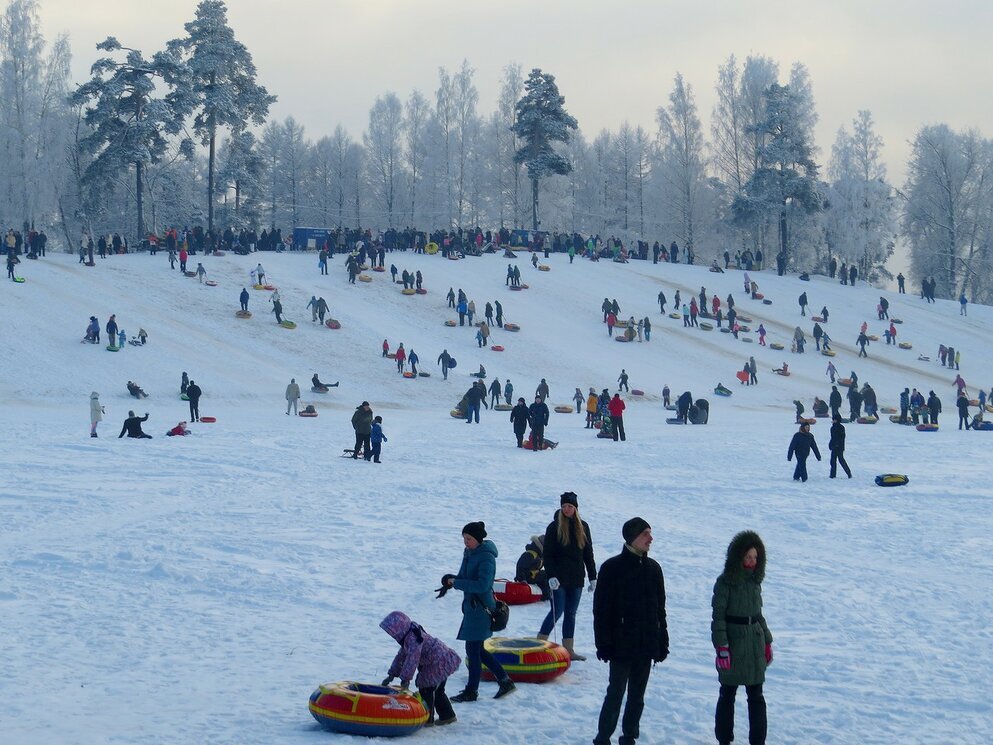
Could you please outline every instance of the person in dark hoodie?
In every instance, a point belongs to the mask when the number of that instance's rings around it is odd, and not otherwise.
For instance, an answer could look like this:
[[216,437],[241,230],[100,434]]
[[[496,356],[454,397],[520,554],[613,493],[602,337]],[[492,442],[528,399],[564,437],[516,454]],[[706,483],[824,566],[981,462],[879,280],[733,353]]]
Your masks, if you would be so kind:
[[382,620],[380,625],[401,647],[392,661],[387,676],[382,682],[382,686],[389,686],[395,678],[399,677],[402,689],[407,689],[416,672],[416,686],[429,715],[425,726],[443,726],[456,722],[457,718],[445,690],[447,679],[462,666],[460,656],[441,641],[429,635],[422,627],[400,611],[393,611]]
[[627,521],[621,529],[625,544],[620,553],[604,562],[601,567],[594,595],[593,616],[597,659],[609,663],[609,682],[598,720],[598,731],[593,741],[594,745],[610,745],[626,690],[627,698],[622,723],[622,736],[620,742],[632,745],[640,735],[640,720],[644,705],[644,696],[653,662],[663,662],[669,655],[669,637],[667,628],[665,583],[661,566],[647,555],[653,540],[650,524],[642,518],[636,517]]
[[803,423],[793,437],[789,446],[787,458],[788,462],[792,460],[794,455],[796,456],[796,465],[793,476],[794,481],[801,480],[806,483],[808,477],[806,466],[806,461],[812,449],[817,461],[822,459],[813,436],[810,432],[810,424]]
[[202,394],[202,389],[192,380],[190,380],[186,390],[190,411],[190,419],[195,422],[200,422],[199,405],[199,401]]
[[357,460],[360,450],[362,450],[364,459],[368,461],[372,458],[371,447],[371,437],[373,418],[373,412],[368,401],[363,401],[355,410],[351,418],[351,423],[356,435],[356,441],[354,446],[352,458]]
[[536,395],[534,403],[529,407],[528,412],[529,421],[531,428],[531,435],[533,450],[537,453],[543,449],[544,439],[544,432],[549,420],[549,410],[543,399],[540,395]]
[[570,491],[560,495],[560,509],[556,511],[546,530],[544,540],[544,560],[550,588],[553,592],[551,608],[541,625],[537,638],[547,640],[555,624],[564,613],[562,629],[562,644],[569,652],[572,660],[585,661],[586,657],[575,652],[574,647],[575,620],[586,577],[589,576],[589,591],[595,591],[597,579],[596,563],[594,557],[592,537],[589,526],[579,515],[577,494]]
[[844,457],[846,434],[846,430],[841,421],[841,416],[835,416],[830,431],[829,450],[831,454],[830,459],[830,478],[836,478],[837,472],[837,465],[840,464],[850,480],[852,477],[851,471]]
[[544,566],[544,537],[540,535],[533,535],[516,563],[515,581],[536,585],[542,590],[542,600],[546,600],[552,595],[548,582],[548,576]]
[[148,420],[149,416],[147,412],[142,418],[135,415],[134,411],[128,411],[128,417],[124,422],[118,439],[123,438],[126,433],[129,438],[151,439],[152,436],[142,431],[141,423]]
[[762,691],[766,670],[773,660],[773,638],[762,612],[762,586],[766,565],[766,552],[761,538],[753,531],[744,531],[735,535],[728,547],[724,570],[715,583],[712,601],[712,642],[716,652],[716,664],[720,685],[720,692],[715,714],[715,735],[720,745],[730,745],[734,739],[734,706],[738,686],[745,685],[748,703],[749,745],[765,745],[767,729],[766,703]]
[[938,399],[933,390],[929,392],[929,396],[927,400],[927,406],[930,416],[930,420],[932,424],[938,424],[938,416],[941,412],[942,409],[940,400]]
[[482,664],[486,666],[498,681],[499,687],[494,698],[500,698],[514,691],[516,687],[497,659],[484,648],[484,641],[492,636],[490,612],[497,608],[492,589],[498,552],[494,543],[487,539],[484,521],[466,523],[462,531],[465,550],[458,574],[443,576],[439,596],[443,596],[451,587],[463,592],[462,610],[463,618],[457,637],[465,642],[468,673],[468,678],[465,689],[451,699],[455,704],[477,701]]
[[510,420],[513,426],[513,430],[517,440],[517,448],[523,448],[523,440],[529,421],[528,407],[523,397],[518,398],[516,405],[510,413]]

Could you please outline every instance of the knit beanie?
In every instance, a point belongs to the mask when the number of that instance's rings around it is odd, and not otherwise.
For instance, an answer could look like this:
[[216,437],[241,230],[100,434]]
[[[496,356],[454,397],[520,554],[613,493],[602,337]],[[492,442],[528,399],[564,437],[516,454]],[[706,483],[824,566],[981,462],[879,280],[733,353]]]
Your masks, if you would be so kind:
[[570,504],[577,508],[578,508],[578,500],[577,495],[573,492],[569,491],[562,494],[560,498],[560,505]]
[[622,534],[625,542],[629,544],[641,534],[644,530],[652,528],[642,517],[635,517],[625,522],[622,528]]
[[462,533],[470,535],[480,543],[484,540],[487,534],[483,520],[478,522],[470,522],[466,524],[462,530]]

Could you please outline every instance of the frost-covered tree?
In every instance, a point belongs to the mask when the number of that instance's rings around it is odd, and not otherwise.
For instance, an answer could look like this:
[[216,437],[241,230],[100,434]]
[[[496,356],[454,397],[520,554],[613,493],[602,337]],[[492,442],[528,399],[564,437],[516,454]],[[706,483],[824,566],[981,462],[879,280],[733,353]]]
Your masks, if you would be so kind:
[[364,138],[371,191],[380,209],[381,223],[393,228],[395,222],[395,205],[402,175],[401,158],[402,153],[403,107],[398,97],[393,92],[378,97],[370,111],[368,129]]
[[993,203],[993,145],[973,131],[958,133],[943,124],[923,127],[914,138],[904,192],[903,233],[910,245],[911,271],[916,280],[934,277],[938,296],[955,299],[961,293],[985,299],[990,298],[991,278],[990,274],[991,210]]
[[765,114],[763,120],[745,129],[746,133],[761,145],[758,150],[758,166],[733,204],[734,221],[740,226],[754,226],[765,220],[773,220],[778,228],[778,260],[783,268],[792,257],[792,246],[790,240],[790,221],[817,212],[821,206],[821,199],[818,189],[818,167],[813,159],[811,143],[806,138],[798,100],[787,86],[772,84],[765,93]]
[[[96,47],[107,52],[126,52],[123,62],[109,57],[99,58],[91,67],[92,78],[78,87],[70,97],[71,104],[85,108],[84,121],[89,129],[77,144],[90,159],[83,175],[84,185],[99,190],[134,167],[134,198],[136,206],[136,233],[143,237],[146,231],[144,211],[144,172],[147,166],[157,163],[167,154],[169,136],[179,134],[183,126],[182,112],[157,93],[156,78],[175,81],[180,77],[179,63],[171,54],[158,52],[148,61],[139,50],[124,47],[113,37],[109,37]],[[181,146],[184,157],[192,157],[192,142],[183,139]]]
[[663,183],[664,202],[676,232],[676,241],[688,250],[695,251],[697,238],[701,233],[704,218],[702,193],[705,189],[704,137],[691,86],[686,84],[681,74],[677,73],[667,107],[660,107],[657,112],[658,132],[661,155],[660,177]]
[[475,143],[480,127],[476,111],[478,100],[478,92],[473,82],[474,69],[469,66],[468,61],[464,60],[458,73],[454,76],[452,84],[456,148],[456,224],[461,227],[467,207],[466,201],[472,188],[473,172],[469,164],[476,160],[474,154]]
[[496,187],[499,191],[500,199],[498,209],[499,223],[502,228],[508,220],[515,228],[524,225],[525,209],[521,193],[522,172],[521,165],[514,157],[520,145],[514,126],[517,101],[523,96],[524,82],[521,65],[512,62],[504,68],[496,112],[493,117],[493,134],[497,160],[495,165]]
[[863,109],[854,120],[852,134],[843,127],[838,133],[829,167],[830,185],[825,201],[824,223],[830,254],[858,266],[860,276],[872,280],[880,276],[889,277],[884,265],[893,252],[897,228],[895,194],[886,179],[886,170],[881,157],[882,139],[875,131],[871,113]]
[[265,171],[265,164],[258,151],[258,145],[255,135],[249,129],[235,129],[222,148],[220,153],[217,177],[217,194],[226,194],[230,191],[234,192],[234,220],[242,225],[243,209],[246,224],[256,224],[258,217],[258,203],[262,190],[262,182]]
[[237,40],[228,22],[226,4],[221,0],[200,0],[193,20],[185,24],[186,37],[169,42],[168,47],[175,57],[184,61],[173,97],[174,105],[184,112],[195,111],[192,128],[208,151],[207,188],[207,228],[212,231],[214,218],[216,141],[219,128],[245,129],[248,125],[263,125],[270,106],[277,98],[256,82],[257,72],[251,55],[245,46]]
[[431,113],[430,105],[424,95],[415,90],[410,95],[405,106],[405,115],[402,123],[404,139],[403,156],[408,183],[409,205],[409,223],[416,226],[418,189],[424,177],[424,164],[428,145],[427,134]]
[[532,230],[538,230],[539,182],[550,175],[566,175],[571,169],[570,163],[555,150],[555,142],[567,144],[570,138],[570,131],[579,128],[576,119],[566,112],[564,107],[565,99],[559,92],[554,76],[535,68],[530,73],[524,85],[525,95],[517,102],[513,130],[522,143],[515,155],[515,162],[522,163],[527,167],[532,186]]

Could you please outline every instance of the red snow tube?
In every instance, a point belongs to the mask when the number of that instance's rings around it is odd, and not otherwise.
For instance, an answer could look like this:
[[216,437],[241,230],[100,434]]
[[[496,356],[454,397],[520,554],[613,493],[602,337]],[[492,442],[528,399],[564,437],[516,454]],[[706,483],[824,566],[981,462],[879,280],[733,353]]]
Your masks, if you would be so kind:
[[636,396],[642,396],[644,395],[644,391],[639,389],[632,389],[631,391],[631,395]]
[[335,330],[342,328],[340,322],[335,319],[330,319],[325,322],[325,326],[330,329]]
[[200,417],[199,421],[203,423],[215,423],[216,421],[216,417],[210,416],[202,416],[204,417]]
[[418,294],[422,295],[427,294],[427,290],[423,288],[419,288],[415,290],[415,293]]
[[500,352],[504,351],[504,347],[501,345],[494,345],[490,347],[492,351]]
[[410,371],[406,371],[402,373],[403,377],[409,379],[413,379],[417,377],[413,372]]
[[496,579],[493,585],[493,592],[496,599],[511,605],[531,604],[542,600],[542,590],[537,585],[503,579]]
[[[534,638],[513,638],[493,637],[484,641],[484,648],[496,657],[512,680],[519,682],[541,683],[556,678],[568,670],[571,663],[570,654],[565,648],[555,643]],[[485,667],[482,676],[486,680],[493,680],[492,674]]]

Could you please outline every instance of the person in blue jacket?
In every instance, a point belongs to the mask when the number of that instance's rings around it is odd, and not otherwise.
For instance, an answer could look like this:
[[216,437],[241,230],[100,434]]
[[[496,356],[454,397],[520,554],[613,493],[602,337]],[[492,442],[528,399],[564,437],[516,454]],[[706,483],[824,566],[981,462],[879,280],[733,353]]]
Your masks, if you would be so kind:
[[370,439],[373,462],[380,463],[381,448],[382,442],[387,442],[388,440],[382,429],[382,416],[376,416],[371,427]]
[[494,543],[486,538],[485,522],[468,522],[461,531],[465,548],[459,574],[443,576],[439,598],[450,588],[463,591],[462,611],[463,617],[457,637],[465,642],[468,671],[468,678],[465,689],[450,700],[455,704],[477,701],[479,683],[483,663],[499,682],[499,689],[494,698],[501,698],[515,690],[516,686],[495,657],[484,648],[483,642],[492,636],[490,612],[497,607],[492,590],[498,551]]
[[465,323],[465,317],[468,311],[468,306],[466,300],[460,300],[456,308],[459,316],[459,325],[464,327]]

